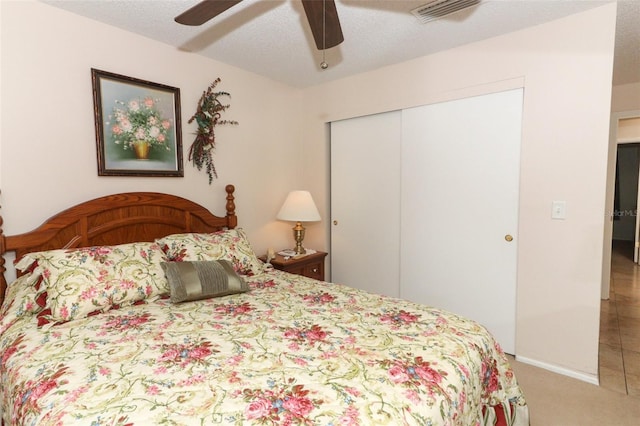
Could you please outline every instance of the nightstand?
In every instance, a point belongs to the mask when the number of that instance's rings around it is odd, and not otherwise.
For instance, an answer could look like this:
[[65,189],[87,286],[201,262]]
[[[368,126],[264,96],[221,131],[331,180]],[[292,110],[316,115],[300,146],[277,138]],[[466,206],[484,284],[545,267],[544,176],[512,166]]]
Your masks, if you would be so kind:
[[[322,281],[324,281],[324,261],[328,253],[317,251],[316,253],[310,254],[297,258],[290,258],[286,260],[283,256],[276,254],[276,257],[270,261],[273,266],[276,269],[304,276]],[[266,261],[266,256],[261,256],[259,260]]]

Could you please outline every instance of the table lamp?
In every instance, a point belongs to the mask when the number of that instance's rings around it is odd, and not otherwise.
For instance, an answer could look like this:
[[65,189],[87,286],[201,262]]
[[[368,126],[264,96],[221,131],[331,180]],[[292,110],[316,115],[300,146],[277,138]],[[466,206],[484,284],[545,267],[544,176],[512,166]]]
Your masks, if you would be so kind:
[[310,222],[322,220],[320,215],[309,191],[300,190],[296,190],[290,192],[277,215],[277,219],[296,222],[293,232],[296,245],[294,250],[297,256],[307,253],[302,244],[305,234],[305,229],[300,222]]

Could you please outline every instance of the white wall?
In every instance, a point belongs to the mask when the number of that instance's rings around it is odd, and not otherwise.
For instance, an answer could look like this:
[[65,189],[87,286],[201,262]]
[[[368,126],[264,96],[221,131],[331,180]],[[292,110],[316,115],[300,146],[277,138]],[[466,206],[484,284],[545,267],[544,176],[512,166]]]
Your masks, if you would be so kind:
[[640,117],[636,117],[632,118],[627,118],[619,120],[618,125],[618,140],[623,142],[630,141],[636,141],[640,139]]
[[[192,199],[223,215],[225,199],[224,185],[235,183],[239,224],[246,229],[256,252],[265,252],[268,246],[285,247],[292,244],[291,224],[275,221],[275,216],[293,182],[300,178],[299,170],[294,166],[302,154],[296,117],[300,100],[300,91],[248,72],[192,54],[34,1],[12,2],[1,1],[2,64],[1,88],[2,98],[0,145],[2,155],[0,165],[1,201],[5,235],[28,231],[56,212],[77,202],[115,192],[138,191],[156,191],[172,193]],[[184,178],[98,177],[97,172],[91,77],[91,67],[180,88],[183,130]],[[239,126],[220,126],[217,131],[217,146],[214,158],[219,178],[209,187],[206,173],[197,171],[187,160],[196,124],[186,124],[194,112],[200,95],[217,76],[223,79],[216,89],[229,92],[231,108],[225,112],[225,118],[239,121]]]
[[611,112],[619,112],[635,110],[640,110],[640,83],[631,83],[629,84],[614,86],[612,92],[612,105]]
[[[600,290],[602,266],[606,171],[616,6],[610,4],[560,20],[305,90],[304,96],[308,101],[305,121],[307,158],[306,169],[307,186],[317,194],[323,211],[328,214],[328,149],[325,123],[334,120],[442,101],[505,88],[524,86],[525,90],[521,167],[517,304],[517,331],[516,352],[520,359],[593,382],[597,381]],[[552,200],[566,200],[568,219],[561,221],[550,219]],[[319,230],[311,238],[329,238]]]

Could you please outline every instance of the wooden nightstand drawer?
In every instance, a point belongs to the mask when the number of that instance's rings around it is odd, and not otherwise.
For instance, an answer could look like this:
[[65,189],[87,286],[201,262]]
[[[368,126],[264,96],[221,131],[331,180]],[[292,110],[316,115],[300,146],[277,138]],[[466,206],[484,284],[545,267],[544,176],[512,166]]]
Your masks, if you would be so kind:
[[[312,254],[306,255],[299,258],[292,258],[286,259],[280,255],[276,255],[276,258],[271,260],[271,263],[276,269],[304,276],[322,281],[324,281],[324,261],[327,254],[326,252],[317,252]],[[261,261],[266,261],[266,256],[260,256]]]
[[324,259],[320,260],[322,261],[311,264],[305,266],[301,275],[302,275],[319,280],[324,280]]

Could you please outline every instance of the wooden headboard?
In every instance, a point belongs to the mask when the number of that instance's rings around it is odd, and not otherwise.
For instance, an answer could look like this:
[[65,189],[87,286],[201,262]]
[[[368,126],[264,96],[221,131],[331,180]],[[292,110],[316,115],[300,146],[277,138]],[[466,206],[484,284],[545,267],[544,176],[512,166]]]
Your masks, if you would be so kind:
[[208,232],[237,227],[237,219],[235,211],[234,185],[226,185],[226,215],[222,217],[215,216],[204,207],[192,201],[173,195],[151,192],[134,192],[109,195],[81,203],[52,216],[36,229],[19,235],[5,236],[2,231],[2,220],[0,216],[0,306],[4,298],[7,284],[5,274],[6,269],[2,255],[13,250],[17,260],[27,253],[45,250],[119,244],[141,241],[152,241],[157,238],[176,233],[189,232]]

